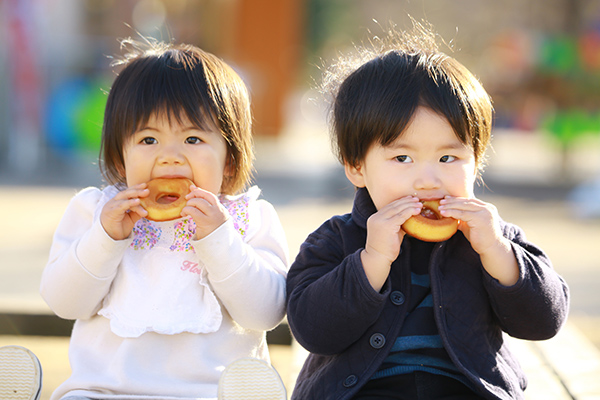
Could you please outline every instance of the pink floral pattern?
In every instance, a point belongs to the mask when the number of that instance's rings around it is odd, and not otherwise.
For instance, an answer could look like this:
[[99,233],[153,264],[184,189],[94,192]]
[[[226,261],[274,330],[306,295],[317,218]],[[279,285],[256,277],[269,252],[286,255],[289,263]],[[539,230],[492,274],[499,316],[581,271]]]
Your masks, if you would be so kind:
[[249,221],[248,214],[248,207],[249,199],[245,195],[234,201],[224,201],[224,205],[227,209],[232,218],[233,223],[236,230],[243,236],[246,234]]
[[[176,252],[195,252],[191,243],[196,231],[196,226],[194,221],[190,216],[173,221],[161,222],[154,222],[144,218],[139,220],[133,228],[133,234],[134,238],[131,247],[135,250],[149,250],[157,246],[167,248],[171,251]],[[257,198],[260,192],[258,188],[254,187],[247,192],[238,196],[220,196],[220,201],[230,214],[235,229],[244,237],[247,233],[249,222],[249,217],[248,213],[249,203]]]
[[158,242],[161,236],[162,232],[161,228],[153,224],[149,220],[145,219],[140,219],[136,224],[133,229],[133,234],[134,238],[131,246],[136,250],[141,250],[152,249]]
[[191,251],[195,253],[194,248],[192,247],[190,242],[194,235],[196,231],[196,226],[194,221],[191,217],[176,221],[174,228],[175,229],[174,242],[169,248],[172,251]]

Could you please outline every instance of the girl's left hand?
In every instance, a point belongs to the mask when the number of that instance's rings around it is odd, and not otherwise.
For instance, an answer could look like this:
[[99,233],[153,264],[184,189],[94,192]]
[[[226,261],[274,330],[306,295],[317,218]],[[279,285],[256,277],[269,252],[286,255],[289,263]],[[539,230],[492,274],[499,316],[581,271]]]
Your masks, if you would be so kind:
[[229,213],[221,203],[215,194],[192,185],[190,188],[191,192],[186,196],[187,202],[186,206],[182,209],[182,216],[192,216],[196,225],[196,233],[194,239],[199,240],[207,236],[224,223],[229,217]]
[[446,196],[440,203],[439,211],[442,216],[455,218],[460,221],[458,229],[462,231],[465,236],[469,241],[476,252],[481,255],[492,249],[504,240],[499,225],[500,218],[497,210],[494,205],[475,198],[463,198]]

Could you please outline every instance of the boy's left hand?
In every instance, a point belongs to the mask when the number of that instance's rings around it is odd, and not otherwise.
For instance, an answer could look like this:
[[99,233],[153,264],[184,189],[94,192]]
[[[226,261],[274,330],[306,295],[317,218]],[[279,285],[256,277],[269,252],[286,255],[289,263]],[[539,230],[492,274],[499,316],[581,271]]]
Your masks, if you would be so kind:
[[460,220],[459,227],[473,248],[480,256],[482,264],[488,273],[503,285],[508,286],[514,285],[518,281],[520,274],[520,270],[509,241],[503,236],[500,227],[500,219],[499,214],[495,206],[475,198],[457,198],[448,196],[440,201],[439,210],[442,216],[454,218]]
[[487,250],[491,249],[504,239],[500,230],[499,222],[500,218],[497,210],[494,205],[475,198],[463,198],[446,196],[440,203],[439,211],[442,216],[455,218],[460,221],[458,229],[461,230],[475,251],[480,254],[484,254]]
[[229,219],[229,213],[221,203],[215,194],[192,185],[190,188],[191,192],[186,196],[187,202],[186,206],[182,209],[182,216],[192,216],[196,225],[196,232],[194,240],[199,240],[207,236]]

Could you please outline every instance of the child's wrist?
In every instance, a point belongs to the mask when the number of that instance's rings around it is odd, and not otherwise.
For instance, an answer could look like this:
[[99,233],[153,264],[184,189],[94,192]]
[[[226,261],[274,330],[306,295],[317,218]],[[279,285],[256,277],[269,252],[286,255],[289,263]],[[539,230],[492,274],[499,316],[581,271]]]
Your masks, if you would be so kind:
[[363,266],[367,265],[371,267],[391,267],[392,261],[387,256],[380,252],[376,250],[366,247],[361,253],[361,259]]
[[366,276],[373,289],[379,292],[382,288],[389,274],[391,267],[391,263],[387,257],[376,251],[369,252],[365,248],[361,253],[361,262]]
[[483,265],[487,272],[505,286],[511,286],[518,282],[520,274],[519,267],[510,243],[507,239],[503,238],[494,245],[490,247],[486,252],[480,253],[480,258]]

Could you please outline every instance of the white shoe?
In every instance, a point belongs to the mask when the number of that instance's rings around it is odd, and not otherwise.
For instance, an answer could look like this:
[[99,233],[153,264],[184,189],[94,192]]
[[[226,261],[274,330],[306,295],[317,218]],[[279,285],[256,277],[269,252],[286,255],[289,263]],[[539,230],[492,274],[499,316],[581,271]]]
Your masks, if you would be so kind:
[[287,398],[285,387],[278,373],[266,362],[262,360],[253,358],[243,358],[235,361],[226,367],[220,378],[218,388],[218,400],[286,400]]
[[0,399],[5,400],[38,400],[41,394],[42,380],[42,371],[40,363],[37,357],[29,350],[23,347],[11,345],[11,346],[0,347]]

